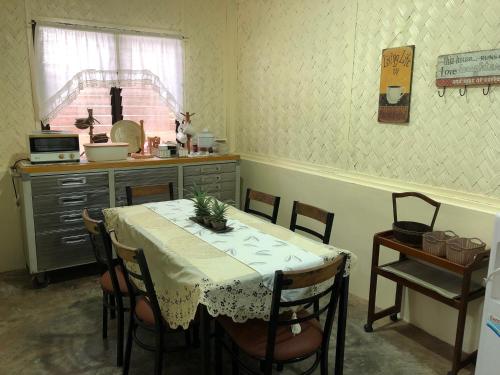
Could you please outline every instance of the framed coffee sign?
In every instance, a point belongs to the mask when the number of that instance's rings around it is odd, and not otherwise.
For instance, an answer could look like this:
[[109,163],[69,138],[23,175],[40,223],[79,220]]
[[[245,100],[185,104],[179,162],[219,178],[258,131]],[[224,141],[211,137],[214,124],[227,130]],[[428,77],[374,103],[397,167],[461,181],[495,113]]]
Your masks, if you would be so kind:
[[382,53],[379,102],[378,121],[385,123],[408,123],[410,115],[410,107],[411,91],[413,70],[414,52],[415,46],[405,46],[394,48],[384,49]]
[[438,57],[436,77],[436,85],[439,87],[461,87],[471,85],[487,85],[500,84],[500,49],[495,50],[490,50],[444,55]]

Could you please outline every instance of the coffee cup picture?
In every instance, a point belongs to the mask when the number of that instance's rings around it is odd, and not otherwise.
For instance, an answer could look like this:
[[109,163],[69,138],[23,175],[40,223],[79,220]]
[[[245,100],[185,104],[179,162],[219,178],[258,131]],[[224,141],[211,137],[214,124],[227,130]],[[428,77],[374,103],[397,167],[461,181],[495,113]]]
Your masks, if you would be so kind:
[[404,94],[404,88],[401,86],[388,86],[386,92],[386,98],[388,103],[393,105],[398,103],[400,101]]

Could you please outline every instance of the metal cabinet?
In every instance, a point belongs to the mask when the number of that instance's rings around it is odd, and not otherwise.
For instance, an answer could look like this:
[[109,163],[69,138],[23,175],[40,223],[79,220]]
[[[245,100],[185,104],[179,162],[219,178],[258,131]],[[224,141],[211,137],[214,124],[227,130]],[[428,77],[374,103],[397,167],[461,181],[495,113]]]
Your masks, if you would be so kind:
[[38,272],[78,265],[93,262],[94,258],[89,238],[82,221],[81,214],[83,208],[88,207],[95,218],[102,218],[101,208],[109,207],[109,178],[107,172],[98,172],[96,173],[51,175],[47,176],[35,176],[31,178],[32,205],[36,251],[36,267]]
[[219,200],[236,204],[237,175],[236,170],[236,163],[221,163],[219,164],[210,164],[186,166],[183,169],[183,184],[186,198],[192,196],[192,192],[195,187],[210,194]]
[[[235,205],[239,205],[239,163],[235,161],[198,162],[194,159],[188,163],[184,160],[179,164],[157,165],[149,167],[127,167],[103,169],[81,172],[29,172],[20,174],[22,185],[21,204],[23,215],[26,257],[30,272],[34,275],[42,275],[46,271],[94,262],[95,260],[88,235],[84,227],[81,216],[82,208],[88,208],[92,218],[103,219],[102,209],[109,207],[126,205],[126,186],[139,186],[174,183],[174,198],[189,197],[195,185],[217,198]],[[164,196],[144,198],[149,202],[164,200]]]
[[[115,190],[115,206],[123,206],[127,205],[126,196],[126,186],[136,186],[153,185],[173,183],[174,191],[174,197],[177,198],[179,196],[178,191],[178,169],[177,165],[172,167],[167,167],[143,169],[116,170],[114,174]],[[150,196],[146,198],[148,202],[152,202],[164,200],[163,196]],[[143,203],[140,199],[136,199],[138,204]]]

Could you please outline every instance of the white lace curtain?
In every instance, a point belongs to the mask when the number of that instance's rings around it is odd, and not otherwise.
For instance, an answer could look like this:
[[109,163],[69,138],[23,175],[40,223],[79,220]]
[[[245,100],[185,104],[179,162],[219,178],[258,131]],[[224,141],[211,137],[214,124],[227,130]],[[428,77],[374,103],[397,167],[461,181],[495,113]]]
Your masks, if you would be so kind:
[[183,96],[183,51],[181,39],[109,31],[76,29],[72,27],[41,25],[37,25],[35,33],[35,68],[39,113],[40,120],[45,123],[56,117],[58,111],[74,100],[80,91],[87,87],[154,87],[172,110],[176,113],[182,110]]

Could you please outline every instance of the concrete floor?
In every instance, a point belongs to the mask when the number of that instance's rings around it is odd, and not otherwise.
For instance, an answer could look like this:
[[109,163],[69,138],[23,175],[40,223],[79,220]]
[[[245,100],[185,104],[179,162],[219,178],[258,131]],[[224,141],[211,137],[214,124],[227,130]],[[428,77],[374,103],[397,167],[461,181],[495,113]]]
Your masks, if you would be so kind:
[[[83,276],[67,280],[67,275],[53,274],[53,282],[46,289],[32,290],[29,276],[23,271],[0,274],[0,370],[0,374],[120,374],[121,370],[114,366],[116,345],[114,321],[109,324],[109,337],[106,341],[101,339],[101,295],[97,276]],[[363,331],[363,324],[366,317],[367,302],[351,296],[349,309],[344,374],[349,375],[371,374],[445,375],[450,368],[451,347],[420,330],[403,322],[393,323],[388,319],[378,322],[373,333],[368,334]],[[164,374],[198,374],[200,351],[195,348],[167,356],[164,370]],[[130,374],[152,374],[153,354],[134,346]],[[281,374],[299,374],[299,365],[288,365]],[[473,374],[473,368],[460,371],[460,375]],[[334,335],[330,351],[334,352]]]

